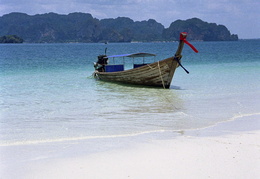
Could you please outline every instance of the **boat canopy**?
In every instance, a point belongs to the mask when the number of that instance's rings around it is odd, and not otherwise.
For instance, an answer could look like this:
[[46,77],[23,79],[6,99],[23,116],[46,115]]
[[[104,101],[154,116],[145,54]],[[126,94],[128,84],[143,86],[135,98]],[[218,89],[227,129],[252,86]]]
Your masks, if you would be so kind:
[[144,57],[157,56],[155,54],[147,53],[135,53],[133,54],[128,54],[116,55],[108,56],[108,58],[123,57],[128,57],[133,58],[140,57]]

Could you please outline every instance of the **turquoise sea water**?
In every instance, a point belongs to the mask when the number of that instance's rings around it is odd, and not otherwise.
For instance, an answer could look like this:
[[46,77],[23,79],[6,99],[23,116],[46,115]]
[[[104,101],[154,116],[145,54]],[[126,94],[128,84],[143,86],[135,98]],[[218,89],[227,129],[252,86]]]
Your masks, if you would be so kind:
[[152,132],[179,131],[206,127],[244,115],[259,114],[260,110],[260,40],[243,40],[235,42],[193,42],[192,44],[200,51],[196,55],[189,47],[185,46],[182,61],[184,66],[191,72],[188,76],[181,68],[178,68],[172,82],[171,88],[167,89],[127,86],[94,80],[91,76],[93,72],[92,62],[96,61],[97,55],[102,54],[107,46],[109,55],[142,52],[153,53],[157,54],[156,60],[160,60],[173,55],[177,49],[178,43],[116,43],[106,44],[4,44],[0,44],[0,145],[5,146],[86,139],[122,136],[134,136],[140,134],[148,134]]

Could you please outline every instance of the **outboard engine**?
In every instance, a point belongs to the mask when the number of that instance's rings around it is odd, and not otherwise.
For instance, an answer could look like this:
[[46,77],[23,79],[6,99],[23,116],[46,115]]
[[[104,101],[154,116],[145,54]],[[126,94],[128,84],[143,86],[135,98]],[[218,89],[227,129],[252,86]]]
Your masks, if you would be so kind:
[[98,61],[95,63],[94,64],[95,71],[96,70],[100,72],[104,72],[105,70],[105,65],[109,64],[108,63],[108,57],[105,55],[99,55],[98,57]]

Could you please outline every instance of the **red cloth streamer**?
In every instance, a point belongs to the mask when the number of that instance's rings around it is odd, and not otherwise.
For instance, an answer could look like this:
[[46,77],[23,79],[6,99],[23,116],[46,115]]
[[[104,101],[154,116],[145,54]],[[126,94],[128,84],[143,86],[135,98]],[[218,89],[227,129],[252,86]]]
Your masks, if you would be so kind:
[[191,47],[194,51],[194,52],[198,53],[198,50],[191,44],[186,40],[187,34],[186,32],[182,32],[181,34],[180,32],[180,40],[183,40],[184,42],[185,43]]

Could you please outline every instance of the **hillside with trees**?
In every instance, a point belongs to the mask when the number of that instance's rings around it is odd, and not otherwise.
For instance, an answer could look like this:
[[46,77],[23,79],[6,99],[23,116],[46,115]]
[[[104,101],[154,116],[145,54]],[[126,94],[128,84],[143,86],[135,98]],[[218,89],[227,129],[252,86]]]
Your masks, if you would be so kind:
[[169,41],[178,40],[179,33],[184,31],[189,33],[188,40],[211,41],[223,41],[238,40],[238,36],[230,33],[230,31],[223,25],[219,25],[212,23],[205,22],[197,18],[194,18],[186,20],[177,20],[172,23],[169,28],[166,28],[161,24],[152,19],[145,21],[134,21],[127,17],[120,17],[113,19],[100,19],[93,18],[91,14],[87,13],[71,13],[67,15],[61,15],[54,13],[32,15],[28,15],[24,13],[10,13],[0,17],[0,36],[4,36],[14,34],[22,38],[27,43],[57,43],[80,42],[123,42],[140,41],[144,42],[159,41]]
[[180,32],[186,32],[189,34],[189,38],[192,40],[214,41],[231,41],[238,40],[238,36],[233,34],[231,35],[228,29],[223,25],[218,25],[215,23],[208,23],[201,20],[197,18],[191,18],[193,19],[183,20],[176,20],[175,22],[171,23],[170,27],[164,30],[162,36],[165,39],[174,40],[178,40],[178,37]]
[[23,39],[15,35],[7,35],[5,36],[1,36],[0,39],[0,43],[23,43]]

